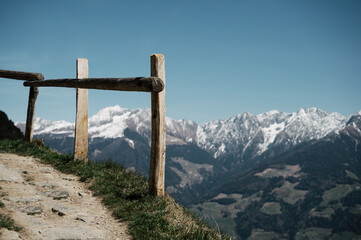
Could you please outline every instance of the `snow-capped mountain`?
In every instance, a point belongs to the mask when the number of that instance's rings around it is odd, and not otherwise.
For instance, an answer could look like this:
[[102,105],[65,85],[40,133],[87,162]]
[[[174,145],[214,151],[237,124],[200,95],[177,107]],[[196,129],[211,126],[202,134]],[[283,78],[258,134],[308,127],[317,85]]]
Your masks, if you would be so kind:
[[[308,109],[297,113],[286,119],[272,124],[277,126],[279,132],[285,131],[288,124],[299,126],[298,136],[300,140],[307,135],[307,139],[315,138],[311,133],[315,134],[318,139],[321,133],[325,136],[317,140],[313,139],[286,150],[280,146],[269,146],[267,150],[258,157],[251,159],[252,165],[244,166],[238,165],[232,176],[228,178],[230,171],[226,172],[215,188],[189,206],[195,212],[200,215],[211,224],[240,239],[312,239],[315,228],[326,233],[322,236],[318,235],[317,239],[350,239],[357,239],[360,235],[360,222],[354,219],[360,219],[361,183],[361,112],[352,115],[346,122],[338,115],[325,114],[314,109]],[[323,124],[323,131],[317,132],[321,127],[314,127],[319,121],[320,114]],[[278,144],[275,137],[273,145]],[[299,125],[300,118],[303,124]],[[337,125],[341,123],[342,129]],[[270,150],[275,155],[269,154]]]
[[[166,183],[168,192],[185,204],[189,203],[216,186],[222,184],[243,169],[249,168],[260,162],[279,155],[301,144],[311,143],[326,138],[333,138],[341,134],[347,134],[351,136],[361,136],[361,111],[351,116],[343,116],[337,113],[328,113],[316,108],[310,108],[291,113],[284,113],[275,110],[256,115],[245,113],[226,119],[213,121],[202,124],[198,124],[192,121],[182,120],[166,119],[166,140],[167,144],[166,165]],[[144,174],[148,174],[149,164],[151,129],[151,114],[150,109],[137,109],[131,110],[115,106],[103,109],[89,118],[89,158],[99,160],[109,158],[128,168],[133,168]],[[34,137],[43,139],[47,145],[62,152],[73,152],[74,123],[62,121],[53,122],[36,117],[34,124]],[[15,123],[18,127],[24,129],[24,123]]]
[[[223,120],[217,120],[198,125],[194,121],[166,119],[167,145],[178,144],[194,143],[211,154],[216,158],[231,154],[238,156],[241,159],[246,152],[251,152],[252,157],[258,156],[273,147],[281,145],[288,149],[289,148],[303,142],[320,139],[333,132],[337,132],[346,126],[346,124],[351,117],[344,116],[338,113],[328,113],[316,108],[311,108],[307,109],[301,109],[297,112],[291,113],[285,113],[274,110],[262,114],[254,115],[249,113],[245,113]],[[89,118],[89,138],[102,138],[106,139],[123,138],[125,129],[128,129],[137,133],[144,137],[149,141],[151,137],[151,116],[150,109],[140,109],[128,110],[117,105],[105,108]],[[54,136],[59,136],[74,137],[74,124],[64,121],[59,121],[53,122],[36,117],[34,124],[34,135],[39,135],[50,134]],[[20,129],[24,129],[24,123],[15,123]],[[360,112],[353,116],[359,116]]]
[[[211,223],[219,220],[219,226],[239,234],[252,234],[248,222],[253,221],[256,234],[259,229],[265,232],[274,234],[275,238],[287,236],[290,223],[303,237],[303,231],[316,227],[336,236],[346,231],[359,233],[359,225],[353,227],[355,217],[359,216],[361,165],[361,111],[350,116],[343,116],[337,113],[328,113],[316,108],[310,108],[291,113],[286,113],[275,110],[256,115],[243,113],[227,119],[213,121],[201,124],[185,120],[166,119],[167,142],[165,183],[167,192],[184,205],[192,207],[206,218],[211,213]],[[116,105],[101,110],[89,119],[89,158],[97,160],[110,158],[127,168],[132,168],[146,175],[149,169],[151,126],[151,114],[149,109],[128,110]],[[73,148],[74,124],[63,121],[53,122],[37,118],[34,125],[34,138],[42,138],[47,145],[63,152],[71,152]],[[347,228],[340,229],[338,223],[340,216],[344,216]],[[15,123],[20,129],[23,124]]]
[[320,139],[333,132],[337,132],[344,127],[349,118],[337,113],[328,113],[316,108],[311,108],[307,109],[301,109],[295,113],[285,113],[275,110],[257,115],[253,115],[248,113],[244,113],[225,120],[218,120],[199,125],[197,132],[199,146],[214,154],[214,158],[227,154],[237,154],[241,157],[247,151],[253,149],[252,157],[260,155],[270,148],[280,144],[288,148],[303,142]]
[[[137,133],[145,137],[150,141],[151,137],[151,114],[150,109],[138,109],[130,110],[116,105],[102,109],[88,119],[88,135],[90,139],[98,138],[111,139],[124,137],[124,132],[126,128]],[[197,138],[197,125],[194,121],[180,120],[175,120],[170,118],[166,118],[167,138],[167,144],[184,144],[187,142],[195,142]],[[35,118],[34,123],[34,135],[47,135],[67,137],[74,137],[74,123],[63,121],[51,121],[40,118]],[[17,122],[14,124],[24,132],[25,127],[25,123],[21,122]]]

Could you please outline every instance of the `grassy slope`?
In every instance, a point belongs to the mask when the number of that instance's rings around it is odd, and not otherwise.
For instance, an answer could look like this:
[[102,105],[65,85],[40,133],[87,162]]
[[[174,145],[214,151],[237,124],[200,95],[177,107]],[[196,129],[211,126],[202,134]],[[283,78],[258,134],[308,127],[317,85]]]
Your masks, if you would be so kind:
[[170,196],[160,197],[155,197],[148,194],[148,187],[147,180],[143,177],[131,171],[129,171],[109,161],[98,163],[90,161],[86,164],[80,161],[74,161],[71,155],[66,155],[60,154],[48,148],[32,143],[26,143],[21,140],[0,140],[0,152],[14,153],[26,156],[32,156],[40,159],[43,163],[51,165],[59,171],[79,176],[81,181],[89,183],[89,189],[93,191],[95,195],[101,196],[105,205],[113,211],[113,217],[127,222],[129,226],[129,232],[134,239],[228,239],[230,238],[207,226],[203,221],[197,218],[185,209],[177,204]]

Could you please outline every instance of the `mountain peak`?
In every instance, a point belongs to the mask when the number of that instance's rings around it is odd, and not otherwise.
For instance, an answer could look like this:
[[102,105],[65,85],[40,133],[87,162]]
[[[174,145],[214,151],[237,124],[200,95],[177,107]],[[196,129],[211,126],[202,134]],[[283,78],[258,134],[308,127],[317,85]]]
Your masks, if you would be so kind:
[[[251,116],[252,116],[254,115],[248,112],[244,112],[240,114],[238,114],[234,117],[233,118],[241,119],[245,119]],[[224,120],[220,120],[218,121],[222,121]]]
[[264,120],[268,120],[268,119],[276,117],[278,115],[283,114],[280,111],[276,110],[270,110],[270,111],[256,115],[256,117],[260,122],[264,122]]
[[280,113],[280,111],[276,110],[271,110],[263,114],[270,116],[270,115],[274,115]]
[[130,111],[128,109],[120,107],[119,105],[114,105],[116,106],[111,106],[104,108],[100,110],[93,116],[91,117],[98,116],[113,116],[126,111]]
[[[207,122],[199,125],[193,121],[183,120],[175,120],[170,118],[166,118],[166,129],[167,135],[187,143],[192,142],[207,151],[218,156],[225,154],[238,154],[259,155],[276,145],[283,144],[290,147],[302,142],[319,139],[333,132],[337,132],[346,126],[346,123],[350,118],[337,113],[330,114],[320,109],[313,107],[314,108],[299,109],[298,112],[288,113],[273,110],[260,114],[256,115],[246,112],[226,119]],[[136,132],[150,141],[151,137],[151,113],[150,109],[138,109],[130,110],[116,105],[99,110],[95,115],[89,117],[89,138],[122,138],[126,129]],[[74,124],[63,121],[54,122],[36,118],[34,126],[34,134],[57,134],[69,136],[73,136],[74,132]],[[360,117],[361,111],[354,115]],[[356,121],[355,117],[352,121]]]

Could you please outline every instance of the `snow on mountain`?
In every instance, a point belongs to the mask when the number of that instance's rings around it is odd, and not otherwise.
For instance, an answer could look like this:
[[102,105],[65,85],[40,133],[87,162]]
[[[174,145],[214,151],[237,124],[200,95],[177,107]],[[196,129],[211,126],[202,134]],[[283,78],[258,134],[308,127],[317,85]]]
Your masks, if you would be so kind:
[[[331,133],[336,133],[344,127],[351,118],[356,119],[361,116],[361,111],[350,117],[345,117],[338,113],[328,113],[316,108],[311,108],[307,109],[301,109],[297,112],[289,113],[285,113],[274,110],[261,114],[255,115],[248,113],[239,114],[228,119],[212,121],[199,125],[192,121],[182,120],[175,120],[170,118],[166,118],[167,145],[182,145],[188,143],[194,143],[203,149],[211,153],[216,158],[226,154],[234,154],[238,156],[244,154],[251,149],[253,156],[261,154],[266,151],[271,147],[279,145],[289,146],[294,146],[299,143],[322,138]],[[150,109],[140,109],[128,110],[117,105],[102,109],[97,113],[89,118],[89,126],[88,130],[90,138],[120,138],[124,137],[124,132],[127,128],[143,136],[150,142],[151,136],[151,113]],[[74,123],[59,121],[54,122],[38,118],[36,118],[34,124],[34,135],[51,134],[72,137],[74,136]],[[24,123],[16,123],[17,126],[24,129]],[[129,144],[134,147],[129,138]]]
[[328,114],[328,113],[316,108],[310,108],[308,109],[300,109],[297,113],[293,113],[290,118],[286,122],[287,127],[285,130],[286,133],[293,138],[294,142],[297,143],[303,141],[322,138],[328,134],[332,132],[336,132],[346,125],[348,118],[341,115],[342,114],[334,113]]
[[[64,136],[74,137],[74,123],[72,123],[64,121],[54,121],[46,120],[38,117],[34,119],[34,124],[33,133],[36,135],[41,135],[46,134]],[[25,123],[23,122],[16,122],[15,124],[24,134],[25,130]]]
[[259,122],[255,116],[249,113],[244,113],[224,120],[217,120],[205,123],[199,125],[197,130],[198,140],[198,145],[202,148],[213,154],[217,157],[223,154],[227,151],[238,151],[237,147],[240,145],[245,145],[251,141],[253,137],[257,135],[261,128]]
[[[124,130],[127,128],[138,133],[143,136],[145,136],[150,142],[151,136],[151,113],[150,109],[142,109],[128,110],[117,105],[112,107],[108,107],[101,110],[96,114],[89,118],[89,137],[94,138],[94,137],[107,138],[116,138],[124,136]],[[185,144],[185,142],[196,142],[197,138],[196,133],[197,124],[193,121],[179,120],[175,120],[170,118],[166,118],[167,140],[167,144]]]
[[[91,138],[120,138],[124,137],[124,132],[127,128],[138,133],[147,138],[149,142],[151,138],[151,113],[150,109],[138,109],[130,110],[117,105],[102,109],[88,119],[88,136]],[[196,133],[197,125],[194,121],[180,120],[175,120],[170,118],[166,118],[167,140],[167,144],[186,144],[186,142],[197,142],[197,135]],[[69,137],[74,137],[74,123],[63,121],[51,121],[40,118],[35,118],[34,125],[34,135],[41,135],[46,134],[59,135]],[[24,132],[25,130],[25,123],[18,122],[14,124]]]
[[218,120],[199,125],[197,132],[199,139],[198,144],[203,148],[213,153],[215,157],[220,156],[225,153],[234,153],[237,151],[245,152],[250,146],[257,147],[256,155],[260,155],[273,145],[282,144],[293,146],[299,143],[315,139],[319,139],[324,137],[332,132],[336,132],[343,128],[349,118],[337,113],[328,113],[316,108],[311,108],[307,109],[301,109],[295,113],[284,113],[274,110],[261,114],[255,116],[249,113],[245,113],[241,115],[223,120]]
[[88,133],[90,138],[117,138],[124,137],[124,131],[127,127],[131,130],[135,131],[142,135],[149,136],[149,133],[151,124],[150,119],[151,115],[149,109],[140,109],[128,110],[117,105],[115,106],[109,107],[102,109],[93,116],[89,118],[88,123]]
[[[356,139],[358,138],[361,137],[361,110],[360,112],[353,114],[349,119],[346,124],[346,126],[345,128],[341,130],[341,132],[347,134],[348,136],[352,136]],[[356,146],[357,145],[360,143],[358,142],[360,141],[356,140]]]

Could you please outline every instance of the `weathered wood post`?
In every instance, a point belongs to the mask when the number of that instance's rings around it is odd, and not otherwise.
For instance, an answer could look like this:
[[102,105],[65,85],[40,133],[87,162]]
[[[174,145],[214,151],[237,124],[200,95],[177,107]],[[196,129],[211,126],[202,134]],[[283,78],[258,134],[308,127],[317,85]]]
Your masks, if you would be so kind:
[[39,91],[37,87],[30,87],[29,92],[28,106],[27,111],[27,115],[25,133],[25,139],[27,142],[31,142],[33,137],[33,125],[35,109],[36,102]]
[[[76,113],[75,128],[74,151],[74,159],[80,159],[86,162],[88,161],[88,90],[84,89],[76,88]],[[78,58],[76,62],[77,68],[77,79],[88,78],[88,60],[83,58]]]
[[166,146],[165,137],[166,137],[165,112],[165,60],[163,55],[159,54],[152,54],[151,57],[151,76],[158,77],[163,81],[164,87],[163,91],[159,92],[151,92],[151,105],[152,131],[151,154],[150,160],[149,179],[149,189],[150,193],[159,196],[165,195],[164,194],[165,162],[165,156]]
[[[35,106],[37,98],[39,91],[37,87],[35,86],[31,86],[29,90],[29,95],[28,104],[27,115],[25,133],[25,139],[28,143],[32,141],[33,133],[33,122],[35,110]],[[44,76],[40,73],[24,72],[18,71],[4,70],[0,69],[0,77],[20,80],[35,81],[40,81],[44,80]]]

